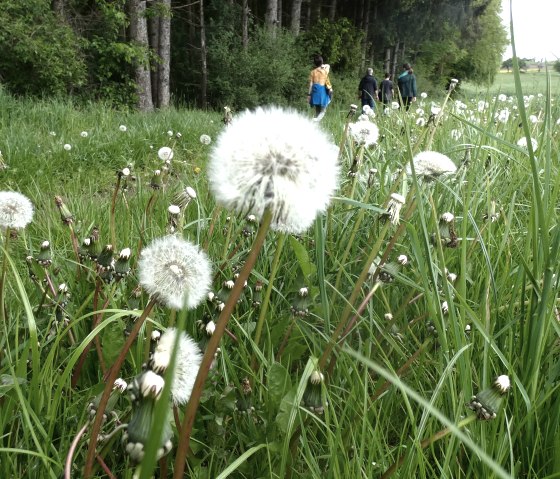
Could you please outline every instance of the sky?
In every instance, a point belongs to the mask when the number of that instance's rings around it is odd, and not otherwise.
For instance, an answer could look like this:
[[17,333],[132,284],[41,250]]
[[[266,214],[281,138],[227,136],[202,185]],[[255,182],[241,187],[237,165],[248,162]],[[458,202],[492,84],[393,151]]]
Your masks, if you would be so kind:
[[[560,58],[560,33],[558,24],[560,19],[560,0],[512,0],[513,22],[517,57],[522,58],[534,58],[539,61],[543,59],[554,61]],[[502,18],[509,37],[510,15],[510,0],[502,0]],[[504,60],[512,57],[512,49],[509,45],[503,56]]]

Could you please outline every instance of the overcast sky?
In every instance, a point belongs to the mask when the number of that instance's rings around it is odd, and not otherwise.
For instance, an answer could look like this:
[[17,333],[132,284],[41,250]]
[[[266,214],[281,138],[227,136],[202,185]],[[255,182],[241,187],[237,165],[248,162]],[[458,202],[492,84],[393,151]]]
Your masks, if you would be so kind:
[[[560,0],[512,0],[513,19],[516,50],[518,58],[534,58],[538,60],[545,59],[553,61],[560,58],[560,30],[559,26],[560,16]],[[510,13],[510,0],[502,0],[502,18],[509,35]],[[503,59],[511,58],[512,54],[511,46],[509,46],[504,54]]]

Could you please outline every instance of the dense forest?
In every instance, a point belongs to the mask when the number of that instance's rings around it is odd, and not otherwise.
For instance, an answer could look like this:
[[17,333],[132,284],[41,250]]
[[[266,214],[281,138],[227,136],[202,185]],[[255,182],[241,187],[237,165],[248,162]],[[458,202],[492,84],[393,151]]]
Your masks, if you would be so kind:
[[451,77],[482,83],[492,82],[507,42],[506,33],[500,21],[500,0],[25,0],[1,0],[0,6],[0,84],[14,95],[71,95],[79,101],[103,100],[113,105],[136,107],[142,110],[165,107],[172,102],[205,108],[219,108],[226,104],[236,107],[252,106],[264,102],[288,103],[301,99],[313,53],[321,53],[330,65],[334,76],[344,89],[344,77],[354,81],[366,66],[372,66],[379,77],[386,71],[394,74],[403,62],[410,62],[423,80],[437,86],[445,85]]

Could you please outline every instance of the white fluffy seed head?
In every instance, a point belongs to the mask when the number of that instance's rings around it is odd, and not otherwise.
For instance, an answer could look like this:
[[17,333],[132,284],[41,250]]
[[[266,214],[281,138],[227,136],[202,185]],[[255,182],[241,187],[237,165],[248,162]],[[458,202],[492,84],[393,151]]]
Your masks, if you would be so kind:
[[379,136],[379,130],[377,126],[369,120],[363,120],[352,123],[349,124],[349,133],[355,143],[368,147],[373,145],[377,143]]
[[171,357],[177,334],[180,334],[171,390],[172,397],[175,404],[179,405],[186,404],[189,400],[202,359],[202,355],[198,346],[194,340],[184,332],[178,333],[175,328],[169,328],[160,338],[158,344],[155,349],[149,366],[156,372],[163,374],[166,369],[170,365]]
[[173,309],[194,308],[204,300],[211,284],[211,266],[206,254],[195,245],[176,236],[171,235],[154,240],[149,246],[142,250],[139,265],[139,275],[140,283],[149,294],[155,296],[159,302]]
[[454,219],[455,218],[453,214],[450,212],[446,212],[441,215],[441,221],[442,221],[446,223],[451,223]]
[[169,147],[166,146],[162,147],[158,150],[158,157],[163,161],[171,160],[173,158],[174,154],[173,150]]
[[[434,151],[426,151],[419,153],[413,158],[414,168],[417,176],[423,176],[432,177],[455,172],[457,168],[451,159],[445,155]],[[410,165],[407,165],[407,173],[411,175],[411,170]]]
[[180,207],[172,204],[168,208],[168,213],[172,215],[178,215],[180,212]]
[[219,203],[242,214],[253,213],[259,220],[268,208],[272,214],[272,229],[290,233],[301,233],[310,227],[318,213],[325,211],[338,184],[339,168],[337,159],[338,149],[316,123],[296,112],[272,107],[245,112],[235,117],[229,127],[221,133],[212,152],[209,165],[209,180],[211,189]]
[[19,229],[23,228],[32,221],[34,210],[31,201],[25,196],[17,192],[1,191],[0,194],[0,228],[10,228]]
[[[517,146],[521,147],[522,148],[527,149],[527,145],[528,145],[526,137],[521,137],[517,142]],[[535,138],[530,138],[530,140],[533,151],[537,150],[538,146],[538,142]]]
[[200,143],[205,145],[209,145],[211,142],[211,138],[210,136],[206,134],[202,134],[199,139]]
[[494,385],[498,390],[501,394],[505,394],[510,388],[511,387],[511,383],[509,377],[506,375],[499,375],[495,380]]

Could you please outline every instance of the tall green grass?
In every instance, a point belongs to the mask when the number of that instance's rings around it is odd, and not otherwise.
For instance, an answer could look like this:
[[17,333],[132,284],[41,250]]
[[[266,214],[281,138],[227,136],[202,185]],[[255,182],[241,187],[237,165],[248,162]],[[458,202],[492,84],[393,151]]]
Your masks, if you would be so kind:
[[[502,477],[559,478],[560,367],[558,182],[559,114],[551,84],[527,100],[518,73],[515,97],[499,99],[489,92],[472,101],[469,94],[452,97],[433,136],[431,148],[449,156],[459,167],[457,173],[430,182],[400,175],[415,153],[426,149],[434,125],[417,125],[418,108],[429,118],[432,100],[441,105],[443,97],[420,99],[407,113],[397,110],[375,117],[381,133],[379,144],[366,150],[356,178],[346,176],[359,148],[348,140],[341,156],[342,182],[329,210],[305,236],[288,237],[279,251],[280,236],[270,231],[243,296],[228,326],[233,337],[225,337],[197,414],[188,462],[189,478],[320,478],[381,477],[394,463],[402,461],[394,477]],[[214,264],[216,293],[238,270],[251,246],[251,224],[216,206],[206,184],[205,167],[211,148],[198,142],[204,132],[214,139],[222,129],[220,114],[172,109],[151,114],[123,113],[95,105],[78,110],[69,103],[16,100],[0,91],[0,150],[8,167],[0,172],[2,190],[17,190],[30,197],[36,208],[35,220],[0,254],[6,269],[6,319],[0,327],[0,477],[60,477],[72,440],[89,419],[88,404],[103,389],[103,371],[95,346],[90,349],[75,388],[71,384],[73,371],[87,345],[99,339],[102,360],[110,366],[147,297],[135,298],[136,272],[118,284],[98,286],[91,264],[85,263],[78,278],[68,226],[63,224],[52,198],[61,195],[74,216],[73,227],[80,242],[97,225],[103,245],[110,241],[109,212],[117,171],[130,164],[135,178],[117,195],[117,250],[130,246],[135,264],[138,244],[166,234],[167,208],[176,193],[189,184],[198,194],[185,211],[183,236],[205,247]],[[509,374],[513,386],[495,420],[458,425],[472,413],[466,404],[500,374]],[[60,299],[42,292],[44,271],[36,271],[38,282],[31,280],[24,257],[36,255],[43,240],[50,240],[54,262],[48,273],[55,286],[66,283],[71,295],[61,314]],[[308,381],[346,308],[351,325],[322,370],[327,379],[310,399]],[[131,478],[134,472],[117,435],[96,449],[114,477]],[[154,192],[149,185],[153,170],[162,167],[156,149],[171,145],[176,153],[164,188]],[[387,224],[382,213],[392,192],[409,192],[400,227]],[[331,106],[323,125],[339,145],[348,110],[342,102]],[[387,256],[385,282],[376,284],[369,276],[359,288],[355,287],[368,259]],[[196,323],[216,313],[206,305],[185,316],[186,331],[204,346],[208,338]],[[148,346],[143,338],[133,346],[121,375],[128,381],[139,372]],[[261,339],[255,342],[255,329],[260,315],[256,282],[271,290]],[[441,239],[440,218],[445,211],[455,214],[456,246]],[[176,319],[162,307],[153,311],[141,336]],[[81,477],[88,437],[87,431],[73,456],[73,477]],[[113,408],[120,422],[128,422],[132,404],[123,396]],[[295,317],[293,308],[303,308],[297,292],[305,285],[309,290],[307,315]],[[421,442],[447,427],[451,433],[423,449]],[[521,136],[538,140],[536,152],[516,145]],[[504,107],[511,111],[507,122],[495,120]],[[102,431],[109,433],[118,420],[109,418]],[[400,254],[408,255],[407,265],[395,266]],[[146,216],[146,204],[154,194],[154,209]],[[107,477],[97,461],[95,477]],[[92,330],[92,319],[101,313],[99,325]],[[250,393],[242,384],[249,379]]]

